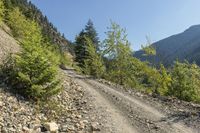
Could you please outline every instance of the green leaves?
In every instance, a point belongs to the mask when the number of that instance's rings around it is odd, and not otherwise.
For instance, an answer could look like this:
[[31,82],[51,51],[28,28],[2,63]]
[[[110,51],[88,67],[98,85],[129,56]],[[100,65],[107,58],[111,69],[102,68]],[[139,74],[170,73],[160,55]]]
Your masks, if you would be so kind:
[[5,65],[3,69],[6,72],[10,72],[5,74],[8,78],[8,83],[14,89],[26,97],[36,100],[44,100],[48,99],[52,95],[58,93],[60,89],[59,80],[57,77],[58,71],[57,72],[58,66],[58,58],[57,60],[58,55],[55,54],[47,48],[47,44],[44,40],[41,32],[41,28],[33,21],[29,20],[20,12],[18,8],[14,8],[9,14],[8,18],[8,22],[7,22],[12,29],[14,36],[20,40],[22,48],[21,52],[17,55],[12,58],[12,62],[8,62],[8,65]]
[[107,75],[106,77],[110,80],[122,85],[130,85],[132,84],[130,81],[135,79],[133,74],[134,72],[132,64],[133,58],[132,56],[132,52],[130,48],[130,44],[127,39],[126,37],[127,37],[125,29],[121,29],[120,26],[114,23],[112,23],[107,34],[107,39],[105,39],[103,47],[104,50],[103,51],[104,57],[108,59],[107,66]]
[[189,64],[188,62],[182,63],[176,62],[172,71],[172,86],[169,90],[169,95],[172,95],[177,97],[180,99],[188,101],[195,101],[200,102],[200,95],[199,97],[200,91],[200,68],[195,64]]
[[144,52],[144,56],[155,56],[156,54],[156,50],[153,46],[149,38],[147,37],[146,36],[147,43],[144,47],[144,45],[141,45],[141,47]]
[[3,21],[5,9],[4,4],[2,0],[0,0],[0,26],[2,22]]
[[[54,90],[59,85],[54,83],[57,82],[57,70],[56,66],[51,63],[50,60],[46,54],[45,51],[39,47],[32,45],[35,51],[31,51],[24,49],[19,55],[16,59],[14,74],[16,74],[17,79],[13,79],[16,83],[14,87],[24,85],[23,86],[19,88],[23,90],[22,92],[20,89],[20,92],[33,98],[34,99],[47,99],[51,91],[52,92],[58,92]],[[16,88],[19,89],[18,87]]]
[[93,45],[96,53],[98,53],[100,49],[99,46],[99,40],[95,29],[93,24],[91,20],[89,20],[84,30],[82,30],[76,38],[75,46],[74,51],[75,49],[76,59],[75,57],[76,62],[78,62],[79,67],[83,67],[85,63],[85,59],[86,60],[89,53],[88,54],[87,47],[88,43],[86,39],[87,36],[88,40],[89,38],[92,45]]
[[102,60],[101,56],[97,53],[96,48],[91,39],[85,36],[86,44],[87,44],[86,46],[86,50],[88,54],[86,57],[86,59],[84,61],[84,65],[83,69],[86,74],[91,75],[97,78],[99,78],[104,74],[105,68],[105,67]]

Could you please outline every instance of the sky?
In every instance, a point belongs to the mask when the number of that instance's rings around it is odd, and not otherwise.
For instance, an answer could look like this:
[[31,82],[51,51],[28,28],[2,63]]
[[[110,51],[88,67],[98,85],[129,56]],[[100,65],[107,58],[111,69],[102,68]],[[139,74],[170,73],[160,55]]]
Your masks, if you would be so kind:
[[102,40],[106,37],[105,33],[110,25],[111,20],[126,29],[128,36],[128,40],[130,41],[132,49],[135,51],[140,49],[142,44],[146,44],[146,36],[150,37],[151,42],[155,42],[175,34],[182,32],[188,28],[193,25],[200,24],[200,0],[31,0],[31,2],[35,4],[48,18],[58,29],[62,34],[63,32],[68,40],[74,41],[75,37],[85,26],[88,20],[91,19],[93,22],[98,34],[100,39]]

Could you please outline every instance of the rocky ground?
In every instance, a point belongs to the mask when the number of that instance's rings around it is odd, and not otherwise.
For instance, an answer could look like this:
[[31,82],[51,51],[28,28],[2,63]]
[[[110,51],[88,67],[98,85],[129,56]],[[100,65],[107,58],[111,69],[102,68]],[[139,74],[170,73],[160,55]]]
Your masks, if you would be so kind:
[[[87,78],[83,76],[78,75],[72,72],[67,73],[73,77],[74,77],[75,81],[88,91],[85,92],[90,92],[90,95],[93,95],[94,99],[93,101],[99,105],[93,107],[96,108],[101,107],[108,116],[104,118],[107,122],[103,124],[109,129],[105,131],[105,126],[101,126],[101,132],[126,133],[131,133],[135,132],[144,133],[198,133],[200,132],[199,122],[200,118],[199,113],[199,105],[197,104],[188,103],[172,98],[160,97],[155,98],[151,95],[147,95],[131,89],[126,89],[122,87],[108,82],[103,80],[99,81],[95,81],[94,79]],[[178,114],[178,112],[182,112],[182,115]],[[105,115],[102,112],[101,115]]]
[[64,90],[58,95],[50,99],[52,100],[43,103],[33,104],[32,102],[28,101],[19,95],[13,93],[2,83],[0,86],[0,133],[34,133],[47,132],[45,133],[54,132],[61,132],[66,133],[64,132],[77,133],[87,133],[95,131],[99,131],[99,124],[96,119],[98,119],[96,115],[89,112],[93,112],[93,106],[88,102],[88,98],[84,91],[82,87],[77,84],[70,78],[66,75],[63,75],[64,82],[63,84]]
[[160,97],[153,97],[153,96],[141,93],[132,89],[127,89],[104,80],[95,80],[78,75],[70,70],[61,70],[61,77],[63,80],[63,89],[60,94],[53,97],[48,101],[44,103],[33,103],[14,93],[11,93],[10,89],[2,83],[0,86],[0,133],[37,133],[44,132],[49,133],[53,132],[68,133],[92,133],[96,132],[107,133],[172,133],[200,133],[200,105],[181,101],[174,98]]
[[200,133],[200,104],[195,104],[197,103],[183,101],[178,99],[174,97],[158,96],[143,93],[138,90],[129,88],[125,88],[121,86],[102,79],[96,81],[107,85],[129,96],[131,96],[135,97],[149,105],[153,106],[158,110],[162,112],[165,112],[170,120],[176,122],[181,122],[190,127],[197,128],[199,131]]

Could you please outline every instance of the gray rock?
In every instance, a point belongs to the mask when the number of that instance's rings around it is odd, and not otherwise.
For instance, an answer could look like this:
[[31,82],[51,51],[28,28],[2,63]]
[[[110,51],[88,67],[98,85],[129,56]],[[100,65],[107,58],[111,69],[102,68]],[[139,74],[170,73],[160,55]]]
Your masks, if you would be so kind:
[[58,125],[54,122],[48,122],[44,124],[44,127],[49,131],[53,133],[56,133],[58,130]]
[[100,131],[99,124],[100,123],[95,122],[91,124],[92,130],[95,131]]

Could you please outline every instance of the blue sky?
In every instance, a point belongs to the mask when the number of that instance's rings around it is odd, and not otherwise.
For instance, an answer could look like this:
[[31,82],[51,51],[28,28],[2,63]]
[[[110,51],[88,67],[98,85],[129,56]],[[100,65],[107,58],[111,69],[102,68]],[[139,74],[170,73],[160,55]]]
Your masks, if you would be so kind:
[[174,34],[180,33],[192,25],[200,24],[200,0],[31,0],[49,19],[58,29],[62,34],[63,32],[68,40],[74,41],[75,36],[83,29],[89,18],[93,21],[100,38],[102,41],[105,37],[105,32],[107,31],[107,27],[110,26],[110,20],[111,20],[121,25],[121,27],[126,28],[128,34],[128,38],[134,51],[140,49],[140,45],[145,43],[146,41],[145,37],[147,36],[154,42]]

